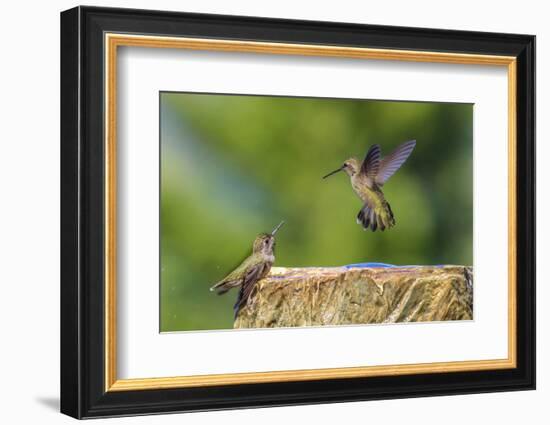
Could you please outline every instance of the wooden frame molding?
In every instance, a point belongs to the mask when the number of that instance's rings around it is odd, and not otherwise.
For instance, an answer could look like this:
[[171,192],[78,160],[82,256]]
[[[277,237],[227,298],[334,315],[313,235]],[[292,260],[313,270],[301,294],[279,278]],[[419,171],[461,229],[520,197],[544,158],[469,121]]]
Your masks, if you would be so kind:
[[[424,51],[360,48],[319,45],[276,43],[211,39],[168,37],[106,33],[104,37],[105,57],[105,126],[104,130],[105,156],[105,276],[105,391],[109,392],[260,383],[400,375],[491,370],[516,368],[517,362],[516,344],[517,284],[517,186],[516,163],[517,159],[516,98],[517,82],[516,57],[509,56],[432,52]],[[117,49],[124,46],[220,51],[351,58],[362,60],[388,60],[498,66],[508,68],[508,221],[508,357],[504,359],[359,367],[206,375],[134,379],[117,379],[117,373],[116,272],[117,253],[116,228],[117,195],[116,191],[117,113],[116,109],[117,87]]]

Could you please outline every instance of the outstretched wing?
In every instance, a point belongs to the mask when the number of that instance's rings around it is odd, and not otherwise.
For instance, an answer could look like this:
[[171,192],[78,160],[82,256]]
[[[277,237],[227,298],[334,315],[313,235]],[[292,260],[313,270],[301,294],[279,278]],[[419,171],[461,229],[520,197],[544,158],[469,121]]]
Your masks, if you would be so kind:
[[411,154],[416,144],[415,139],[402,144],[398,147],[389,155],[383,158],[380,162],[375,179],[376,183],[381,186],[399,169]]
[[234,306],[234,312],[236,317],[239,311],[246,303],[251,294],[255,287],[256,282],[263,276],[265,264],[263,263],[259,263],[249,269],[244,277],[243,283],[239,291],[238,297]]
[[381,158],[381,152],[379,144],[375,144],[370,147],[365,157],[361,166],[360,173],[365,175],[369,177],[374,180],[377,175],[379,171],[380,162]]

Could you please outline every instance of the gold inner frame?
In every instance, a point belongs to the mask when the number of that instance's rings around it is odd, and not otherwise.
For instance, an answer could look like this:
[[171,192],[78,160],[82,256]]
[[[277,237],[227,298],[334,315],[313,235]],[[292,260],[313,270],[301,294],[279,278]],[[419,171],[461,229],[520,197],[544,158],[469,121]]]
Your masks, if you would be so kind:
[[[367,48],[225,40],[168,37],[106,33],[105,38],[105,189],[105,391],[119,391],[244,384],[397,375],[507,369],[516,367],[516,259],[517,245],[516,220],[516,58],[512,56],[501,56]],[[117,263],[116,242],[116,191],[117,183],[116,179],[117,67],[117,50],[119,46],[240,52],[385,60],[502,66],[507,67],[508,77],[508,294],[508,357],[504,359],[373,366],[223,374],[131,379],[118,379],[116,369],[117,356],[116,293],[116,267]]]

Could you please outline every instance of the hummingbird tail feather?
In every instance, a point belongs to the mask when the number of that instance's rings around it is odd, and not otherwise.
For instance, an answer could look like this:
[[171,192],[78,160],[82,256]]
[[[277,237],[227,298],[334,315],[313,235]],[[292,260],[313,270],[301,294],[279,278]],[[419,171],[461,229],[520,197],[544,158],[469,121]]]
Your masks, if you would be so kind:
[[229,291],[232,288],[238,284],[238,282],[234,281],[221,281],[210,288],[210,291],[214,292],[218,295],[222,295]]
[[395,220],[389,203],[385,202],[383,208],[379,211],[375,213],[375,209],[370,207],[366,203],[357,215],[357,223],[361,225],[365,231],[369,229],[374,232],[378,229],[382,231],[395,225]]
[[226,287],[218,287],[220,288],[212,289],[210,290],[215,291],[216,295],[222,295],[229,291],[230,288]]
[[365,205],[359,212],[356,219],[357,223],[362,225],[364,229],[368,229],[370,225],[370,213],[371,211],[367,205]]
[[389,217],[389,226],[387,227],[391,227],[395,225],[395,219],[390,205],[387,201],[386,203],[387,210]]

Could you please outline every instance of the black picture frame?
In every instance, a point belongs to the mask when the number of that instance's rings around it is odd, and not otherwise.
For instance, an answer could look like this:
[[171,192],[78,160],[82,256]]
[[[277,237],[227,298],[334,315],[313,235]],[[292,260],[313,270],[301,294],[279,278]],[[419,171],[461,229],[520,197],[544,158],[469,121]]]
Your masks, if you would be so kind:
[[[530,35],[504,34],[275,19],[88,7],[77,7],[61,13],[61,413],[80,418],[305,404],[535,389],[535,37]],[[131,391],[105,392],[104,295],[104,145],[104,32],[132,33],[239,40],[255,40],[279,43],[300,43],[339,46],[516,56],[517,62],[517,368],[511,369],[287,382]]]

